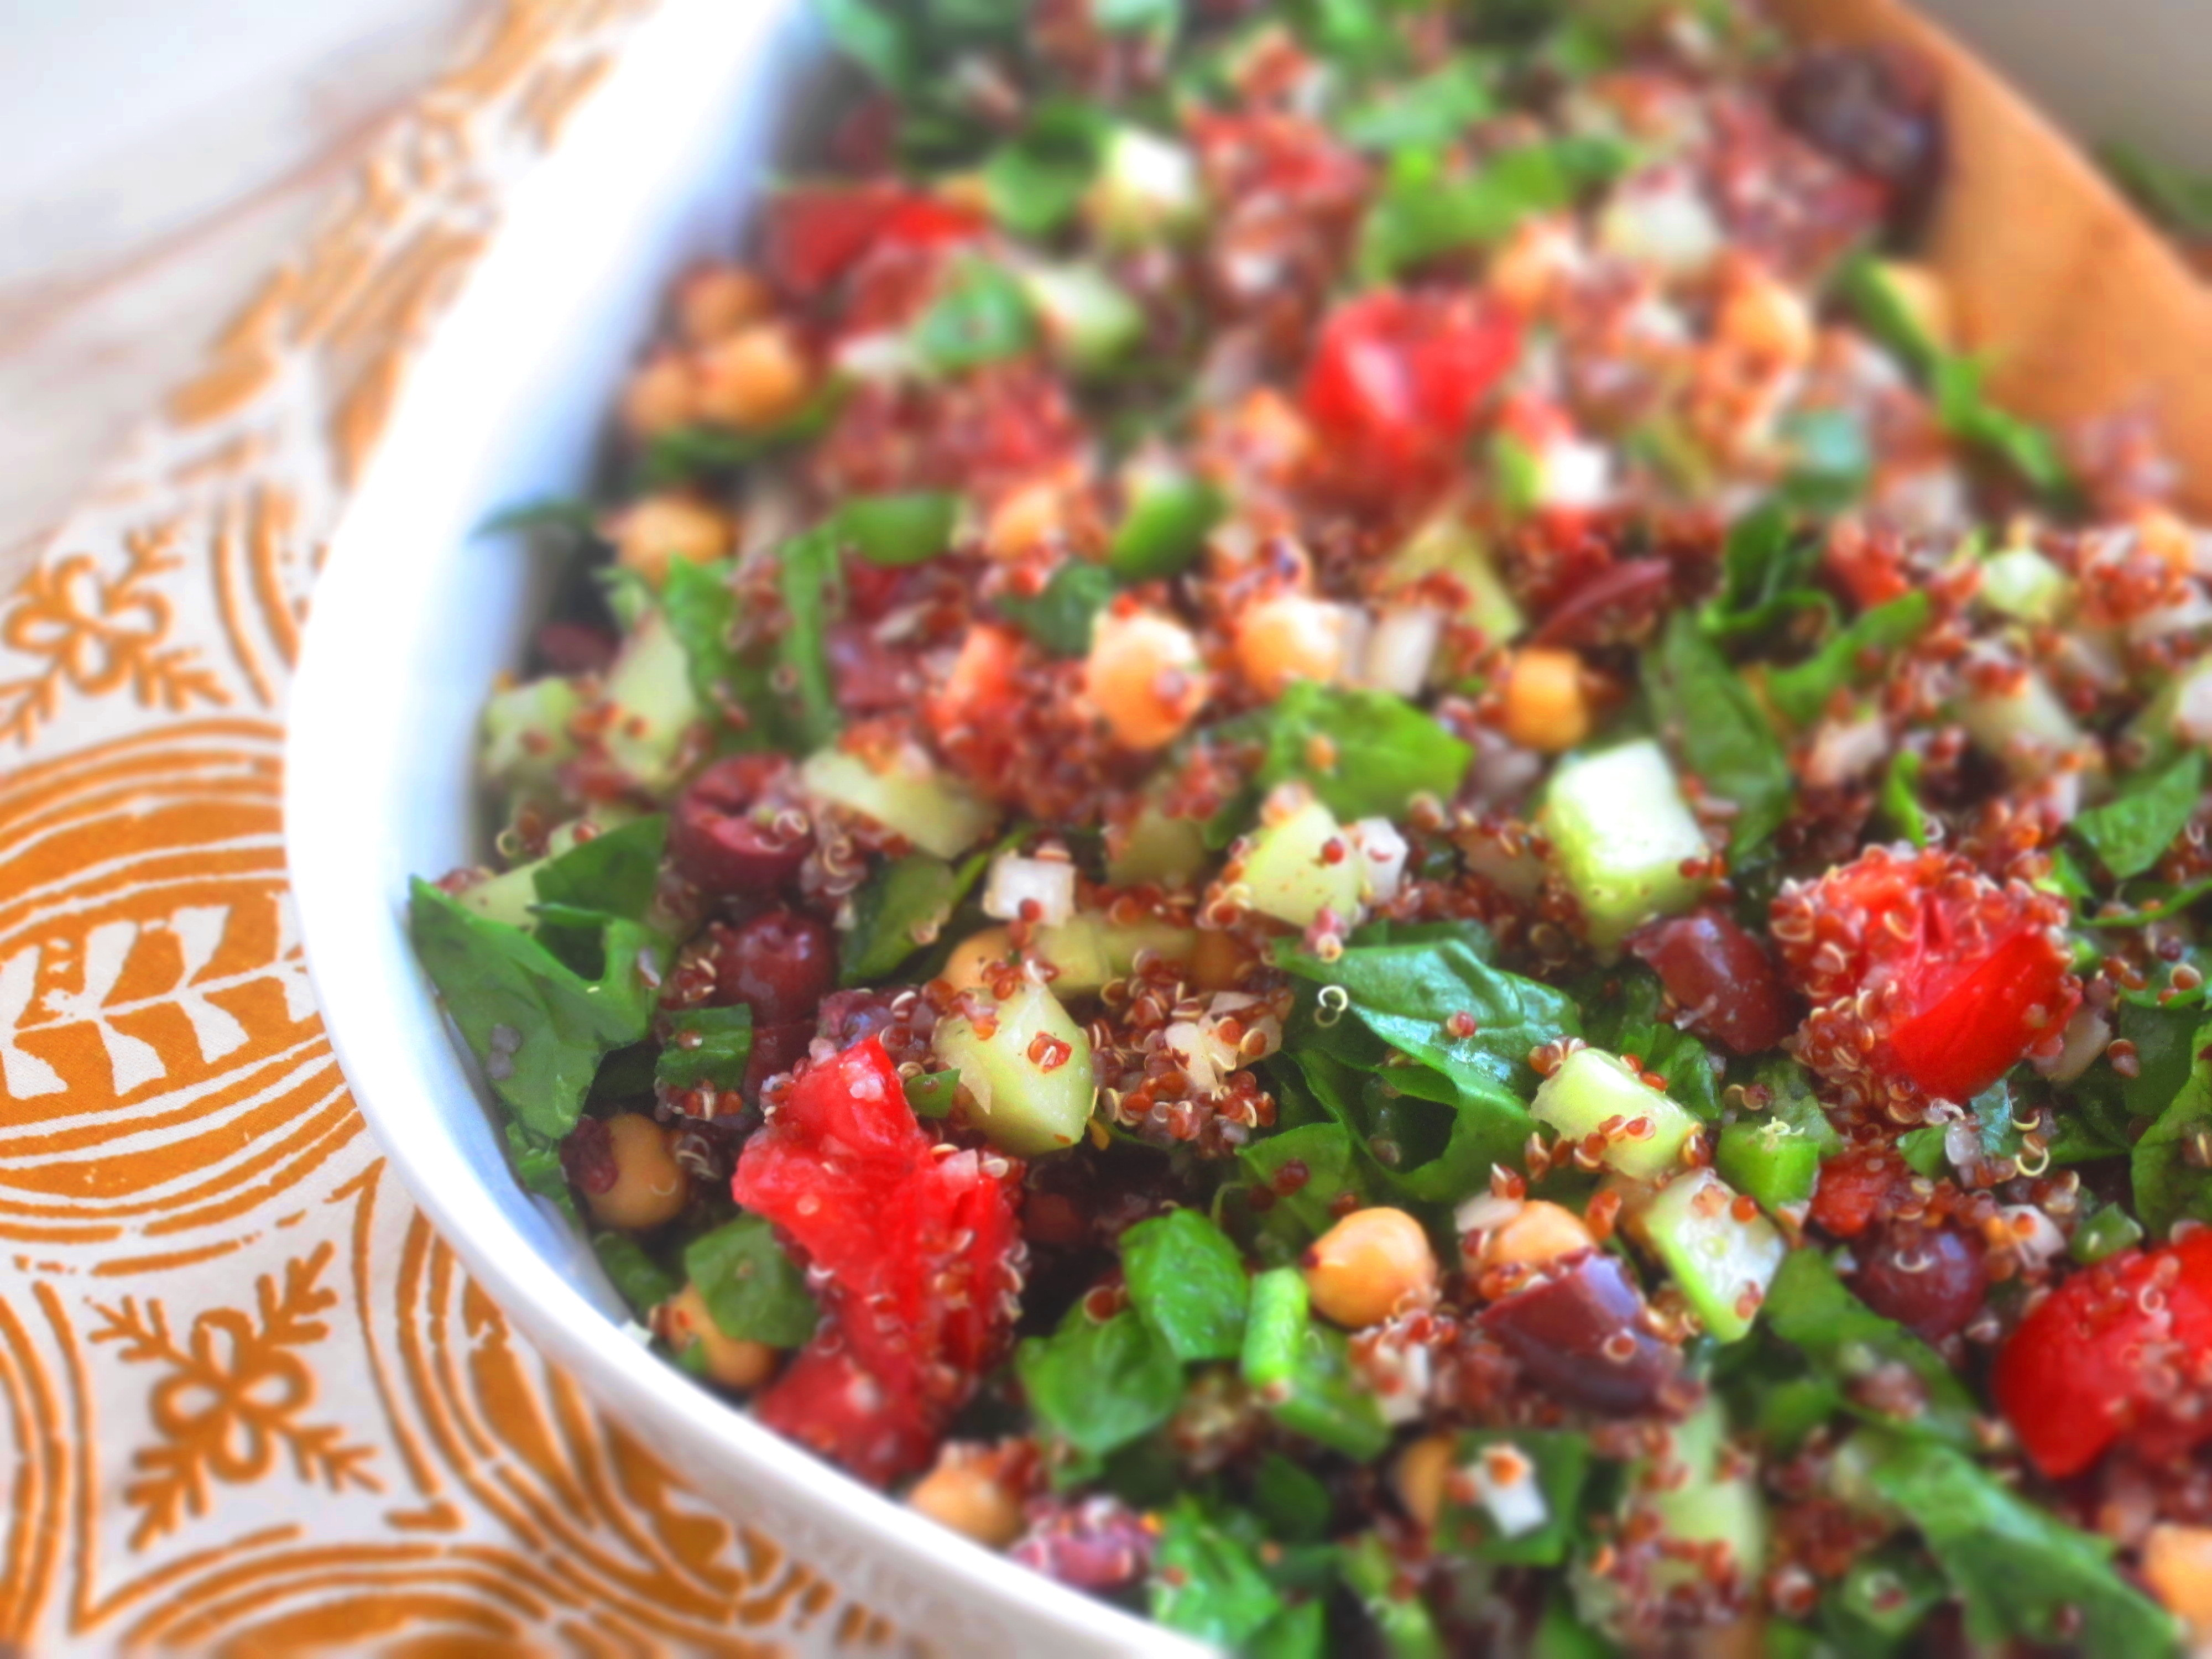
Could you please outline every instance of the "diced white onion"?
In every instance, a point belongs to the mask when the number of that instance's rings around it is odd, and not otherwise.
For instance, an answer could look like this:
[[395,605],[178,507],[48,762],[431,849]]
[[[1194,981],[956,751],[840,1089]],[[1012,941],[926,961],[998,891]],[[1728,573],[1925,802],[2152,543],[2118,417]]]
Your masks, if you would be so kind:
[[882,330],[849,337],[836,344],[831,357],[837,372],[854,380],[880,383],[896,381],[908,376],[916,369],[918,362],[913,347],[903,330]]
[[1221,1080],[1215,1060],[1218,1047],[1197,1024],[1185,1020],[1169,1024],[1161,1034],[1162,1048],[1175,1056],[1188,1076],[1194,1090],[1210,1092]]
[[2066,1249],[2066,1238],[2044,1211],[2032,1205],[2002,1206],[1998,1212],[2010,1231],[2017,1250],[2036,1266],[2051,1260]]
[[1536,1476],[1535,1465],[1516,1448],[1509,1443],[1492,1446],[1465,1468],[1465,1472],[1501,1538],[1520,1537],[1543,1528],[1551,1519],[1548,1505]]
[[2212,618],[2212,603],[2201,590],[2193,590],[2183,600],[2138,616],[2128,626],[2127,634],[2132,641],[2142,644],[2175,634],[2195,630]]
[[1407,842],[1387,817],[1376,817],[1358,820],[1349,827],[1347,835],[1354,856],[1361,860],[1367,895],[1371,902],[1387,902],[1397,896],[1410,850]]
[[1437,608],[1423,605],[1393,605],[1383,608],[1376,619],[1356,683],[1409,698],[1417,696],[1425,685],[1442,635],[1443,617]]
[[2175,735],[2190,743],[2212,743],[2212,660],[2196,669],[2182,684],[2176,699],[2173,721]]
[[2086,1005],[2076,1012],[2065,1030],[2063,1044],[2056,1057],[2047,1064],[2038,1062],[2037,1068],[2049,1081],[2063,1085],[2077,1079],[2104,1051],[2112,1035],[2112,1025],[2103,1013]]
[[1611,495],[1611,455],[1604,446],[1573,439],[1558,439],[1545,445],[1540,453],[1539,501],[1543,507],[1567,509],[1589,509],[1602,506]]
[[1322,605],[1320,609],[1334,612],[1338,650],[1335,678],[1343,684],[1361,684],[1373,629],[1372,620],[1364,609],[1352,604]]
[[1871,772],[1885,757],[1888,746],[1887,726],[1878,715],[1870,715],[1856,721],[1825,720],[1816,732],[1802,771],[1805,783],[1817,788],[1836,788],[1852,782]]
[[1639,264],[1654,266],[1669,276],[1692,276],[1707,269],[1722,251],[1726,239],[1716,217],[1686,173],[1671,170],[1663,178],[1638,179],[1616,193],[1603,211],[1599,228],[1600,244],[1607,253]]
[[1063,860],[1050,860],[1001,854],[992,861],[987,878],[981,907],[988,916],[1008,921],[1022,918],[1024,902],[1035,901],[1039,912],[1031,919],[1048,927],[1066,922],[1075,912],[1075,866]]
[[1455,1229],[1461,1236],[1497,1230],[1512,1219],[1525,1207],[1525,1200],[1485,1192],[1462,1202],[1454,1212]]

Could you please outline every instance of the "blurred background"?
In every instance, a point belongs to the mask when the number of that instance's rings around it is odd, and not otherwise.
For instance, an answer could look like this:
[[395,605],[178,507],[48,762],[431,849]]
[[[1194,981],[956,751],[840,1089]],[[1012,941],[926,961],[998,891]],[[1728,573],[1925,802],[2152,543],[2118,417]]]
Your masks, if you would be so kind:
[[[154,401],[193,363],[198,349],[269,265],[295,243],[384,117],[437,70],[470,23],[495,0],[3,0],[0,5],[0,580],[8,578]],[[2212,171],[2212,35],[2201,0],[1923,0],[2088,140],[2119,143],[2156,161]],[[2193,198],[2212,246],[2212,186]],[[2187,191],[2184,180],[2152,179],[2147,188]]]

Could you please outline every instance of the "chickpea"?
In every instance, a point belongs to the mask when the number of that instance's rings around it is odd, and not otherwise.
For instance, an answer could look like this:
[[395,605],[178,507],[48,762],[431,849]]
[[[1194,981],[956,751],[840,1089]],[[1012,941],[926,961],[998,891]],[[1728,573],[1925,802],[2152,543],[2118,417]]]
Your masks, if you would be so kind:
[[1404,1310],[1428,1304],[1436,1293],[1439,1268],[1424,1228],[1412,1215],[1394,1207],[1378,1206],[1355,1211],[1341,1218],[1314,1243],[1304,1257],[1303,1268],[1314,1308],[1334,1322],[1352,1329],[1379,1323]]
[[1595,1238],[1579,1216],[1559,1204],[1531,1200],[1513,1218],[1488,1235],[1483,1246],[1480,1264],[1485,1269],[1510,1267],[1540,1268],[1562,1258],[1595,1247]]
[[1233,415],[1231,447],[1262,475],[1282,476],[1300,465],[1314,446],[1312,429],[1293,404],[1273,387],[1261,387],[1249,393]]
[[734,526],[728,514],[684,494],[662,494],[642,498],[623,511],[611,526],[620,564],[641,575],[654,588],[661,586],[672,559],[703,563],[726,556],[734,544]]
[[681,353],[662,350],[653,355],[633,375],[623,396],[623,420],[627,429],[635,436],[647,438],[692,422],[698,417],[697,384],[691,364]]
[[695,268],[680,280],[674,296],[678,329],[688,343],[701,347],[726,337],[744,325],[769,314],[773,301],[763,280],[749,270],[733,264],[711,264]]
[[1505,735],[1516,744],[1541,752],[1555,753],[1571,749],[1587,738],[1592,727],[1592,713],[1583,682],[1582,661],[1574,652],[1550,647],[1530,647],[1516,653],[1508,669],[1504,689],[1503,727]]
[[646,1231],[665,1224],[683,1209],[690,1196],[688,1175],[672,1155],[668,1134],[653,1117],[639,1113],[621,1113],[606,1119],[605,1125],[617,1174],[614,1184],[604,1192],[586,1194],[586,1202],[593,1219],[603,1225],[626,1231]]
[[1015,954],[1009,930],[1003,927],[995,927],[975,933],[953,949],[940,975],[957,989],[988,988],[987,969],[1011,962]]
[[987,1547],[1003,1550],[1021,1536],[1026,1524],[1019,1496],[998,1478],[996,1456],[987,1448],[950,1442],[942,1449],[936,1464],[907,1494],[906,1504],[920,1513]]
[[1442,1432],[1427,1435],[1409,1443],[1399,1456],[1390,1476],[1392,1487],[1407,1514],[1425,1528],[1435,1528],[1447,1491],[1447,1485],[1457,1460],[1455,1436]]
[[1735,350],[1772,367],[1787,369],[1801,368],[1812,358],[1817,333],[1811,309],[1798,294],[1747,259],[1735,267],[1717,320],[1717,335]]
[[706,1376],[720,1386],[748,1391],[762,1385],[773,1375],[781,1356],[777,1349],[760,1342],[726,1335],[714,1322],[703,1296],[695,1283],[687,1282],[683,1290],[656,1310],[655,1322],[661,1334],[679,1354],[697,1346],[702,1350]]
[[1155,613],[1139,611],[1127,616],[1104,615],[1098,619],[1085,668],[1085,691],[1120,744],[1134,750],[1162,748],[1180,735],[1206,703],[1212,688],[1194,637],[1178,623]]
[[1053,542],[1063,523],[1065,505],[1060,485],[1043,480],[1021,487],[1000,501],[990,513],[984,531],[985,550],[994,559],[1008,562]]
[[2136,516],[2135,526],[2142,550],[2157,556],[2185,575],[2194,572],[2196,556],[2195,536],[2186,523],[2163,508],[2145,508]]
[[2146,1581],[2160,1602],[2200,1636],[2212,1630],[2212,1528],[2161,1522],[2152,1527],[2143,1546],[2142,1571]]
[[1237,623],[1236,649],[1238,665],[1247,682],[1265,696],[1276,697],[1291,680],[1308,679],[1328,683],[1337,678],[1343,665],[1347,622],[1341,606],[1291,592],[1265,599],[1247,611]]
[[699,416],[745,431],[771,428],[797,414],[814,390],[814,373],[793,331],[779,321],[752,324],[700,349],[696,358]]

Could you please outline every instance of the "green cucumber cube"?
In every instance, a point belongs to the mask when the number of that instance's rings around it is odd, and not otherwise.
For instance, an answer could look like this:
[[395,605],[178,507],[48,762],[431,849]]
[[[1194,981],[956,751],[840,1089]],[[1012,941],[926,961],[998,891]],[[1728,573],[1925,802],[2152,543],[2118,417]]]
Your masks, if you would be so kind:
[[1079,374],[1106,370],[1142,340],[1146,325],[1145,313],[1136,301],[1098,267],[1086,264],[1027,266],[1018,272],[1018,282],[1040,319],[1052,353]]
[[1768,1287],[1788,1252],[1788,1245],[1772,1223],[1761,1213],[1743,1220],[1735,1214],[1736,1193],[1710,1170],[1698,1170],[1675,1178],[1659,1192],[1644,1212],[1643,1226],[1652,1247],[1714,1339],[1726,1345],[1749,1333]]
[[1187,147],[1134,125],[1115,125],[1101,143],[1097,175],[1081,205],[1091,232],[1109,246],[1133,247],[1175,236],[1196,224],[1203,213],[1204,198],[1195,157]]
[[485,880],[458,895],[458,902],[462,907],[489,920],[530,931],[536,926],[535,905],[539,902],[534,879],[545,860],[527,863]]
[[880,770],[857,756],[834,748],[819,750],[801,764],[800,782],[810,793],[866,817],[901,836],[923,851],[945,860],[955,858],[981,839],[995,822],[995,810],[957,781],[941,772],[917,749],[908,749]]
[[1091,1116],[1095,1091],[1088,1036],[1048,988],[1027,982],[996,1008],[994,1023],[987,1036],[965,1015],[955,1015],[936,1025],[932,1045],[941,1064],[957,1071],[979,1115],[975,1125],[994,1146],[1027,1158],[1064,1150],[1078,1142]]
[[1686,862],[1705,858],[1711,849],[1685,801],[1666,754],[1655,740],[1644,739],[1564,763],[1552,779],[1538,819],[1584,913],[1591,944],[1603,955],[1612,955],[1626,935],[1647,921],[1693,907],[1706,884],[1704,877],[1683,873]]
[[1454,509],[1447,508],[1421,527],[1388,560],[1385,581],[1391,587],[1409,586],[1433,574],[1447,574],[1457,580],[1467,595],[1461,618],[1474,626],[1492,643],[1504,643],[1518,635],[1526,626],[1526,616],[1505,585],[1483,544]]
[[582,706],[582,697],[571,680],[548,678],[518,684],[494,693],[486,706],[483,723],[479,761],[482,775],[493,786],[516,793],[554,787],[558,767],[577,750],[568,724]]
[[1817,1124],[1794,1121],[1778,1114],[1745,1117],[1726,1126],[1717,1139],[1715,1164],[1723,1178],[1771,1211],[1808,1202],[1814,1194],[1821,1161],[1838,1148],[1838,1138],[1823,1116]]
[[2039,778],[2050,769],[2051,757],[2080,750],[2085,740],[2081,729],[2039,672],[2030,669],[2014,689],[1969,697],[1959,708],[1959,719],[1978,749],[2025,781]]
[[2066,574],[2042,554],[2028,547],[2010,547],[1991,554],[1981,565],[1981,583],[1978,597],[1982,605],[2004,616],[2036,625],[2057,621],[2064,607],[2070,580]]
[[1567,1138],[1577,1140],[1601,1133],[1607,1137],[1602,1162],[1623,1175],[1645,1181],[1660,1179],[1675,1167],[1685,1143],[1698,1124],[1692,1115],[1663,1093],[1644,1084],[1617,1055],[1586,1047],[1571,1053],[1539,1087],[1530,1108],[1534,1116]]
[[611,711],[602,738],[608,757],[629,777],[650,793],[664,791],[677,781],[677,763],[687,734],[706,714],[694,690],[687,653],[660,611],[647,611],[626,638],[605,684],[603,699]]
[[[1667,1452],[1639,1472],[1638,1504],[1657,1520],[1665,1536],[1689,1545],[1725,1544],[1741,1582],[1755,1583],[1767,1557],[1768,1520],[1755,1479],[1747,1474],[1722,1474],[1726,1425],[1718,1403],[1710,1399],[1669,1432]],[[1661,1588],[1691,1583],[1700,1569],[1694,1560],[1668,1559],[1658,1563],[1656,1574]]]
[[1109,830],[1106,838],[1106,875],[1115,886],[1153,882],[1171,889],[1192,884],[1208,861],[1201,825],[1194,818],[1170,817],[1149,799],[1127,826]]
[[[1243,861],[1243,880],[1252,908],[1302,928],[1310,926],[1326,908],[1348,924],[1358,917],[1364,895],[1364,861],[1352,855],[1351,843],[1342,826],[1324,804],[1310,798],[1264,823],[1253,838]],[[1344,850],[1333,862],[1325,853],[1332,841]],[[1278,799],[1270,809],[1287,804]]]

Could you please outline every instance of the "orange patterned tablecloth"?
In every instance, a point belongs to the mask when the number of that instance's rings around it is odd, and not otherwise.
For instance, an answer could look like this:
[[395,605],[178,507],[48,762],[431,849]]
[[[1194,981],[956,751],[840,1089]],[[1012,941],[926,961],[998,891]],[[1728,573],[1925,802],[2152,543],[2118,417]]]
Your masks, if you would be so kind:
[[896,1644],[886,1622],[774,1541],[715,1515],[528,1348],[412,1206],[359,1119],[317,1018],[285,887],[278,793],[283,698],[322,546],[423,333],[495,222],[501,194],[594,83],[640,8],[626,0],[513,0],[481,41],[398,121],[308,247],[271,277],[0,607],[0,1647],[33,1656],[159,1651],[246,1656],[740,1653]]

